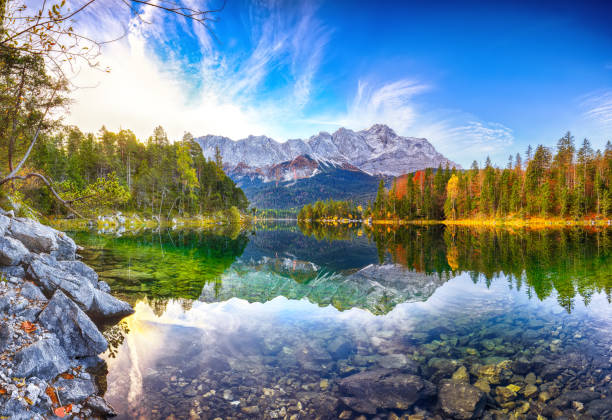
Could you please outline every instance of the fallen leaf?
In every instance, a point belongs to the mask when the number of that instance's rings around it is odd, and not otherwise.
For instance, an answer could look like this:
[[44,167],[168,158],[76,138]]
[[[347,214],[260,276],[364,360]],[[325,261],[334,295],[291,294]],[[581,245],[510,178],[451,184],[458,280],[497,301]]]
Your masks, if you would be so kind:
[[56,408],[54,411],[54,414],[58,417],[62,418],[66,416],[66,414],[70,413],[72,410],[72,404],[68,404],[68,405]]
[[0,395],[3,395],[7,393],[6,389],[2,388],[0,388]]
[[54,414],[58,417],[63,418],[67,413],[64,407],[59,407],[54,410]]
[[54,388],[50,386],[48,386],[45,391],[45,392],[49,397],[51,400],[53,405],[59,405],[59,402]]
[[21,324],[21,329],[30,334],[36,331],[37,327],[36,325],[28,321],[23,321]]
[[68,373],[64,373],[60,374],[61,377],[68,380],[74,379],[76,377],[72,374]]
[[24,397],[24,399],[29,405],[33,405],[34,404],[32,400],[30,398],[26,397]]

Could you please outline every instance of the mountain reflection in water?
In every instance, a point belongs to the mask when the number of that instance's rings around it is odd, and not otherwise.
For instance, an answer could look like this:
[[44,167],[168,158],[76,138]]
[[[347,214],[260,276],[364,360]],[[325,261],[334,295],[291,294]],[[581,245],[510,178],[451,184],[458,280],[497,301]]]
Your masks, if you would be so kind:
[[[284,418],[296,414],[302,418],[337,418],[343,411],[349,417],[411,414],[442,415],[438,391],[412,402],[388,400],[374,384],[366,396],[355,390],[354,374],[384,372],[397,384],[411,375],[436,390],[454,375],[487,391],[489,402],[480,414],[582,418],[601,418],[612,413],[610,389],[612,332],[612,234],[610,230],[521,231],[453,229],[436,226],[399,228],[348,226],[329,228],[287,224],[247,233],[190,231],[149,232],[134,236],[104,237],[80,233],[76,241],[87,246],[84,257],[117,292],[135,304],[136,313],[106,332],[112,345],[107,356],[109,370],[107,397],[120,413],[120,418],[227,418]],[[579,405],[561,403],[569,391],[588,390],[590,397]]]

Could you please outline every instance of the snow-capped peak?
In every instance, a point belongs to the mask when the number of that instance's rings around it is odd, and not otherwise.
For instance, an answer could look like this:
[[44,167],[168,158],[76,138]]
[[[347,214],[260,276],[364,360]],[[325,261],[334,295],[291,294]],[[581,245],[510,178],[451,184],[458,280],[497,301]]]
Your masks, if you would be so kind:
[[[382,124],[376,124],[368,129],[356,132],[342,127],[332,134],[325,132],[320,132],[306,140],[292,139],[284,143],[280,143],[266,136],[250,136],[244,139],[234,141],[226,137],[208,135],[196,139],[203,151],[204,157],[213,158],[217,147],[220,151],[226,167],[235,168],[240,164],[256,169],[269,169],[273,166],[293,161],[300,156],[308,155],[308,159],[328,162],[338,165],[351,165],[365,172],[376,175],[380,174],[396,176],[429,167],[445,166],[460,167],[443,156],[425,139],[399,136],[389,126]],[[296,171],[294,163],[291,171]]]

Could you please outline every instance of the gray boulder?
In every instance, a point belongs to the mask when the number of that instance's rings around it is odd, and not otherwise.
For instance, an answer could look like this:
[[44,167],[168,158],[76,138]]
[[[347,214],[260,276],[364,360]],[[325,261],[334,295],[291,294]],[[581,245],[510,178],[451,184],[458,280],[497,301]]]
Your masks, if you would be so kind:
[[24,281],[21,290],[20,295],[31,301],[33,300],[38,301],[45,302],[48,300],[42,292],[39,287],[38,287],[33,283],[29,281]]
[[348,406],[357,411],[371,414],[372,407],[379,408],[399,409],[406,410],[419,400],[433,397],[435,393],[435,385],[415,375],[403,373],[388,369],[375,369],[348,376],[339,382],[340,389],[346,395],[342,399]]
[[0,215],[0,235],[4,236],[4,235],[10,224],[10,218],[5,215],[1,214]]
[[52,336],[38,341],[22,349],[15,354],[14,361],[14,376],[28,378],[34,376],[44,380],[49,380],[55,377],[69,368],[69,359],[64,349],[60,344],[56,337]]
[[58,389],[59,395],[61,401],[68,401],[71,403],[80,403],[97,392],[97,389],[93,381],[94,380],[81,378],[65,379],[60,377],[53,385]]
[[10,236],[22,242],[30,251],[38,253],[50,253],[58,249],[57,236],[55,230],[39,223],[31,219],[23,218],[12,218],[9,226]]
[[98,284],[98,289],[104,292],[109,293],[110,293],[111,289],[109,285],[104,281],[99,281]]
[[6,277],[11,277],[24,278],[25,276],[25,272],[24,268],[20,265],[16,266],[8,266],[0,267],[0,274],[4,275]]
[[105,417],[112,417],[117,416],[117,413],[112,406],[105,401],[104,399],[99,396],[93,396],[89,398],[83,405],[91,409],[93,413]]
[[90,310],[93,300],[93,294],[94,288],[88,279],[75,276],[63,270],[54,257],[43,255],[34,257],[27,271],[28,276],[36,282],[49,297],[58,289],[62,290],[67,295],[85,311]]
[[452,418],[459,419],[467,419],[478,418],[481,414],[485,406],[486,401],[484,392],[477,388],[467,383],[461,383],[447,380],[443,380],[440,385],[440,389],[438,395],[439,403],[441,408],[445,414]]
[[90,268],[79,261],[66,261],[58,262],[53,256],[40,255],[33,258],[26,274],[38,283],[47,296],[51,296],[58,289],[62,291],[90,316],[95,319],[112,318],[121,318],[134,312],[129,304],[115,298],[106,292],[95,287],[94,280],[97,284],[97,274]]
[[0,417],[4,419],[19,420],[44,420],[45,417],[38,413],[31,411],[30,408],[25,401],[11,398],[2,405],[0,405]]
[[94,289],[93,294],[94,298],[88,314],[96,319],[122,318],[135,312],[129,303],[122,301],[103,291],[102,290]]
[[57,335],[60,343],[65,348],[68,355],[74,357],[94,356],[103,352],[108,348],[108,343],[88,316],[60,290],[57,290],[45,308],[40,314],[38,319],[40,324],[45,328]]
[[58,261],[59,266],[64,270],[75,276],[79,277],[83,277],[87,279],[94,287],[98,288],[98,274],[91,268],[82,262],[80,261],[73,260],[71,261]]
[[4,322],[3,321],[0,325],[0,352],[2,352],[11,344],[13,331],[12,332],[12,328],[8,323]]
[[19,241],[13,238],[4,236],[0,236],[0,265],[7,266],[15,266],[19,264],[28,257],[29,253],[28,249]]
[[15,315],[27,321],[35,322],[37,317],[40,313],[42,311],[42,307],[38,305],[25,305],[19,308],[18,310],[14,311]]
[[4,296],[0,296],[0,312],[8,312],[8,311],[11,307],[11,299],[9,296],[5,295]]
[[50,253],[59,260],[76,260],[76,254],[77,246],[73,239],[68,236],[64,233],[56,230],[54,230],[58,247],[58,248]]

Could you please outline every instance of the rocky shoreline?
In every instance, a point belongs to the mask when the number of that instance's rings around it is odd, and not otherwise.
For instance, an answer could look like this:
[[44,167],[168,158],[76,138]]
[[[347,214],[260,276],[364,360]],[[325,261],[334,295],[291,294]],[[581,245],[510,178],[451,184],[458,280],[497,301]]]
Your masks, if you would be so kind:
[[11,212],[1,212],[0,221],[0,418],[23,419],[68,418],[106,418],[116,415],[115,411],[102,397],[106,387],[106,365],[99,355],[108,349],[108,343],[98,328],[100,324],[113,322],[134,312],[130,305],[111,296],[108,284],[99,280],[95,271],[77,259],[77,246],[73,240],[63,233],[30,219],[14,217]]

